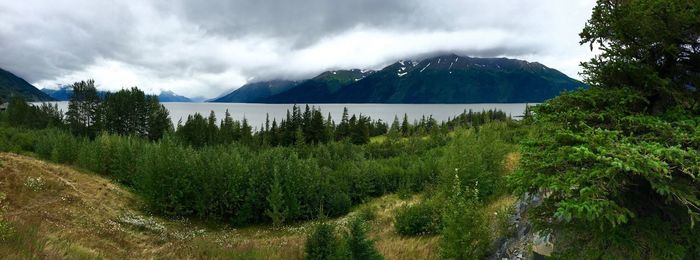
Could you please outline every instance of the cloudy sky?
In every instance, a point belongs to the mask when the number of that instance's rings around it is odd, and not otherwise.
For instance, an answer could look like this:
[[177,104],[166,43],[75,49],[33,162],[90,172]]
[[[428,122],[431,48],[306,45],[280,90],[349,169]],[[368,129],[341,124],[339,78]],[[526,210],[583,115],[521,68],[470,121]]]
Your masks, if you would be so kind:
[[580,46],[578,34],[590,15],[595,0],[293,0],[210,0],[204,1],[166,0],[126,1],[76,0],[49,1],[37,0],[0,1],[0,67],[10,71],[39,87],[52,87],[94,77],[100,89],[115,90],[136,85],[152,94],[168,89],[183,95],[213,97],[251,81],[274,78],[296,79],[313,76],[325,70],[353,68],[376,69],[400,59],[407,59],[443,52],[482,57],[507,57],[536,61],[560,70],[571,77],[578,78],[579,62],[592,56],[587,46]]

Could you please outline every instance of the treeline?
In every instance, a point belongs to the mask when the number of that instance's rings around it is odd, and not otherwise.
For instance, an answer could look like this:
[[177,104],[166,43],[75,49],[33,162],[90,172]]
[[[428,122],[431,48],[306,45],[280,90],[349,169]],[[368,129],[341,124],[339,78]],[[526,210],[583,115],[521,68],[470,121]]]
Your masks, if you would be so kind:
[[270,120],[268,115],[265,123],[259,127],[259,131],[255,131],[245,118],[241,121],[233,120],[227,110],[222,120],[218,122],[215,114],[212,110],[209,116],[205,117],[198,113],[189,116],[184,124],[178,124],[175,134],[186,143],[196,147],[202,147],[206,145],[217,145],[237,142],[262,146],[287,146],[299,144],[319,144],[346,140],[354,144],[363,144],[368,143],[371,137],[387,133],[387,125],[379,119],[375,121],[365,115],[355,115],[349,116],[345,107],[340,123],[336,124],[329,113],[324,119],[320,108],[306,106],[303,113],[298,105],[294,105],[291,112],[287,110],[287,116],[278,123],[276,119]]
[[347,108],[344,109],[340,122],[336,124],[330,114],[324,117],[320,108],[305,106],[303,112],[300,106],[294,105],[285,118],[278,123],[276,119],[268,119],[256,132],[244,117],[241,121],[232,119],[228,110],[219,122],[213,110],[207,118],[198,113],[188,116],[187,120],[173,128],[167,109],[160,104],[156,96],[148,95],[135,87],[100,96],[93,80],[74,82],[72,96],[65,116],[57,107],[45,104],[34,106],[28,104],[19,97],[13,98],[9,105],[7,122],[12,126],[25,127],[39,129],[53,127],[65,129],[78,136],[94,138],[102,132],[124,136],[134,136],[155,141],[170,133],[185,144],[198,148],[206,146],[240,143],[253,146],[287,146],[303,144],[315,145],[338,141],[347,141],[354,144],[367,144],[371,137],[388,134],[394,137],[406,137],[442,134],[459,127],[475,127],[493,121],[509,121],[510,117],[500,110],[491,110],[479,112],[467,111],[445,122],[439,122],[431,116],[422,118],[409,124],[408,116],[404,114],[402,123],[396,116],[390,127],[381,120],[374,120],[364,115],[349,115]]
[[149,142],[141,138],[103,134],[92,140],[86,137],[77,137],[65,131],[54,129],[31,130],[0,127],[0,151],[31,152],[42,158],[56,162],[74,165],[111,178],[133,188],[135,192],[142,195],[154,211],[165,215],[180,216],[193,216],[220,220],[241,225],[263,222],[286,222],[316,218],[320,215],[337,216],[347,213],[351,206],[373,197],[402,190],[410,192],[420,191],[435,181],[438,166],[433,158],[444,144],[436,141],[415,138],[399,147],[390,148],[412,152],[401,152],[391,156],[382,156],[385,144],[359,146],[344,142],[336,142],[314,146],[275,147],[263,149],[255,149],[246,145],[208,146],[198,149],[182,145],[174,137],[167,137],[155,142]]
[[[218,219],[241,225],[264,222],[282,223],[316,218],[321,215],[338,216],[347,213],[351,206],[362,202],[368,198],[396,192],[407,193],[418,192],[436,183],[440,167],[438,160],[450,139],[446,129],[460,125],[475,126],[491,121],[510,120],[501,112],[490,111],[479,113],[470,112],[458,122],[438,124],[431,116],[409,124],[406,115],[402,124],[394,123],[391,129],[381,121],[374,121],[365,116],[349,116],[346,109],[337,125],[330,116],[323,118],[320,109],[308,106],[303,110],[297,106],[278,124],[276,120],[262,126],[260,131],[254,132],[246,120],[236,121],[227,113],[219,123],[213,113],[207,118],[196,114],[173,130],[167,111],[156,99],[135,88],[108,94],[103,99],[98,96],[92,81],[74,83],[74,94],[66,117],[53,105],[32,106],[19,99],[13,100],[6,113],[1,113],[2,123],[11,127],[0,126],[0,151],[30,152],[50,161],[74,165],[114,179],[142,195],[154,211],[166,215]],[[369,142],[369,137],[389,132],[400,138],[389,138],[385,141]]]
[[216,115],[213,110],[207,118],[198,113],[189,116],[184,124],[179,123],[174,134],[187,144],[197,147],[202,147],[208,145],[224,145],[236,142],[250,145],[263,146],[287,146],[303,144],[320,144],[338,141],[348,141],[354,144],[365,144],[369,142],[371,137],[388,134],[393,137],[405,137],[443,134],[460,127],[476,127],[491,122],[512,120],[505,112],[498,110],[488,110],[477,112],[466,110],[461,114],[444,122],[439,122],[431,116],[422,118],[410,124],[406,113],[401,124],[396,116],[390,127],[381,120],[373,120],[369,117],[362,115],[349,115],[347,108],[344,109],[340,122],[336,124],[329,113],[324,119],[320,108],[306,106],[303,112],[299,106],[294,105],[291,112],[287,110],[287,116],[278,123],[276,119],[270,121],[269,116],[256,132],[245,118],[241,121],[233,120],[227,110],[222,120],[218,121]]
[[7,121],[11,126],[39,129],[52,127],[66,129],[78,136],[95,137],[101,132],[122,135],[136,136],[151,140],[157,140],[161,138],[167,133],[172,131],[172,125],[168,110],[160,104],[157,97],[153,95],[147,95],[136,87],[121,90],[114,93],[107,93],[104,98],[99,95],[92,80],[73,83],[73,95],[70,100],[68,111],[64,114],[54,105],[43,104],[39,106],[28,105],[20,96],[13,97],[8,106]]

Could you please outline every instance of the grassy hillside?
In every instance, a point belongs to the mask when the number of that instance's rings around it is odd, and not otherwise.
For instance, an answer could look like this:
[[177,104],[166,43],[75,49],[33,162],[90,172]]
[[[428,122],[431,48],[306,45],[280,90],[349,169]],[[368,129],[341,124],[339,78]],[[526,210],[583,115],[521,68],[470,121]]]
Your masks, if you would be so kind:
[[0,101],[7,101],[13,96],[17,95],[22,96],[25,100],[30,101],[52,101],[53,99],[48,95],[44,93],[23,79],[18,77],[10,72],[2,69],[0,69]]
[[[111,259],[136,258],[190,258],[303,259],[303,247],[306,237],[316,223],[312,222],[298,223],[276,228],[269,226],[256,226],[237,229],[221,223],[205,223],[189,219],[166,219],[151,215],[143,210],[143,201],[125,188],[99,176],[73,168],[45,162],[26,156],[9,153],[0,153],[0,170],[4,173],[0,180],[0,189],[6,198],[0,202],[4,211],[1,215],[4,223],[9,223],[13,230],[7,243],[0,244],[0,254],[11,258],[86,259],[104,258]],[[352,213],[330,221],[343,228],[350,218],[361,212],[371,211],[375,217],[370,222],[370,237],[376,241],[377,248],[386,259],[434,259],[438,257],[438,236],[403,237],[397,234],[393,225],[393,218],[396,210],[405,205],[417,203],[422,198],[419,194],[403,200],[396,195],[388,195],[370,201],[357,207]],[[492,203],[484,210],[497,212],[499,208],[512,206],[514,199],[508,196]],[[512,168],[518,157],[510,156],[507,168]]]

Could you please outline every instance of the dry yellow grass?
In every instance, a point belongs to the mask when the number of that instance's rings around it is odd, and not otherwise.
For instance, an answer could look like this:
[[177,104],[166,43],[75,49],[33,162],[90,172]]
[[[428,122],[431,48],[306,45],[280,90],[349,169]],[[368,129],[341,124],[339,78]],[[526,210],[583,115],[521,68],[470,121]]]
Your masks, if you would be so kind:
[[505,169],[508,174],[511,173],[516,170],[519,164],[519,162],[521,158],[521,154],[518,152],[510,152],[506,157],[504,164]]
[[[0,192],[6,194],[4,219],[18,226],[37,226],[38,230],[35,240],[43,244],[31,252],[41,258],[56,259],[68,258],[92,259],[96,258],[111,259],[170,259],[174,258],[203,259],[235,258],[240,259],[299,259],[303,257],[303,245],[306,237],[316,223],[310,222],[290,225],[277,229],[267,226],[248,227],[237,229],[221,224],[198,223],[186,220],[169,220],[144,213],[143,202],[125,188],[99,176],[69,167],[45,162],[30,157],[7,153],[0,153]],[[407,200],[401,200],[394,194],[371,200],[363,206],[375,208],[376,218],[370,222],[370,237],[376,241],[377,248],[388,259],[433,259],[437,257],[437,237],[411,238],[402,237],[396,234],[393,227],[393,214],[400,206],[419,201],[418,196]],[[0,245],[0,254],[10,258],[27,258],[22,253]],[[342,228],[356,212],[332,221]]]

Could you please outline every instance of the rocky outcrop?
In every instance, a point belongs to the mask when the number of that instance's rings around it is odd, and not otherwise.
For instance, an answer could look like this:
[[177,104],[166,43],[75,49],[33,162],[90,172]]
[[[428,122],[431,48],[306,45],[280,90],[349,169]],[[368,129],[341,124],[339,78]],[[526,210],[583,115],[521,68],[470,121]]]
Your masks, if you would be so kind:
[[543,197],[539,194],[527,194],[516,202],[515,206],[515,212],[511,218],[512,225],[517,229],[515,236],[507,238],[503,238],[496,246],[498,249],[487,259],[535,259],[545,255],[550,255],[553,250],[552,236],[548,234],[543,235],[532,231],[532,225],[527,217],[528,210],[540,204]]

